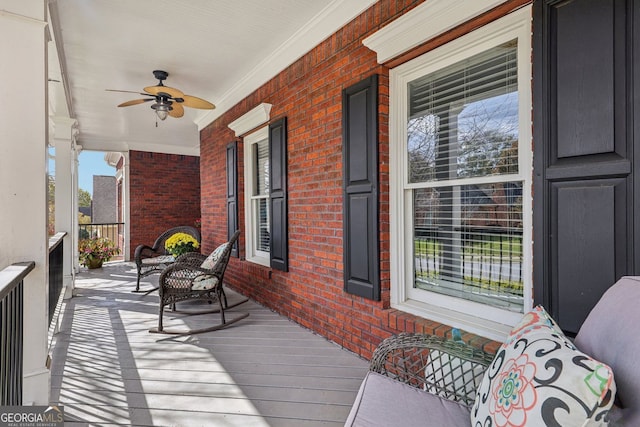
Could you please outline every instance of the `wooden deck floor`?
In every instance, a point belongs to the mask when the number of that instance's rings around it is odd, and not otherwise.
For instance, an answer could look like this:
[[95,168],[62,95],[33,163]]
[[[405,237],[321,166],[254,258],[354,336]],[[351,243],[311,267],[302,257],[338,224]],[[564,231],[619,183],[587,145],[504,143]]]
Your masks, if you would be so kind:
[[[85,271],[77,277],[75,297],[67,302],[60,332],[56,337],[52,360],[52,402],[64,405],[66,426],[94,425],[177,426],[343,426],[367,367],[367,362],[290,321],[251,301],[229,310],[231,318],[237,312],[249,312],[250,316],[223,330],[192,336],[173,336],[150,334],[147,330],[157,324],[158,293],[146,296],[129,292],[135,287],[135,269],[131,263],[114,263],[93,271]],[[218,322],[218,314],[184,317],[169,312],[164,324],[197,326],[198,322]],[[145,284],[157,283],[157,276],[152,276]],[[239,296],[230,293],[230,303]]]

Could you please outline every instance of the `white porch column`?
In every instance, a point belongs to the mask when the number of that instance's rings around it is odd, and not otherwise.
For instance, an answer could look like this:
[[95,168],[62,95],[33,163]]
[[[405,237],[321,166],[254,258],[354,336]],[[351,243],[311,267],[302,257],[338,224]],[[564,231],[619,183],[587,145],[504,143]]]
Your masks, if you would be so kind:
[[122,203],[124,227],[124,261],[131,261],[130,252],[131,251],[130,232],[130,168],[129,164],[130,160],[129,151],[122,153],[123,157],[122,178],[123,185],[122,186]]
[[55,192],[55,232],[67,232],[64,241],[63,264],[63,282],[65,299],[72,298],[75,272],[73,256],[75,255],[73,242],[78,239],[73,237],[75,229],[74,224],[78,217],[74,207],[74,197],[77,198],[73,183],[77,176],[74,172],[76,166],[75,133],[77,120],[65,117],[57,117],[53,119],[55,132],[52,142],[55,147],[55,179],[56,183]]
[[72,201],[73,205],[72,210],[74,212],[74,216],[72,228],[73,231],[72,236],[72,242],[71,247],[73,256],[71,257],[72,261],[73,276],[74,275],[79,272],[80,267],[78,255],[79,224],[78,219],[79,205],[78,201],[79,185],[78,180],[79,160],[78,156],[82,150],[81,146],[74,143],[72,149],[73,149],[72,162],[72,188],[73,199]]
[[3,248],[0,252],[0,265],[4,267],[15,262],[35,261],[35,269],[24,279],[24,292],[25,310],[24,316],[23,391],[23,404],[49,404],[50,374],[45,365],[47,357],[48,306],[48,248],[47,225],[47,53],[46,0],[3,0],[0,9],[0,51],[4,57],[0,64],[0,94],[7,103],[0,114],[0,139],[2,146],[0,157],[0,238]]

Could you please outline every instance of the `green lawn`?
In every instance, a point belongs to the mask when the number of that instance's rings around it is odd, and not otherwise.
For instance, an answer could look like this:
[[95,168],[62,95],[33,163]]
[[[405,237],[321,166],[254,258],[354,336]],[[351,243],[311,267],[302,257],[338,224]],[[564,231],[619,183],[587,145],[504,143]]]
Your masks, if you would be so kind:
[[[504,237],[494,237],[493,240],[481,242],[473,242],[464,246],[464,256],[479,256],[496,257],[501,255],[505,256],[510,255],[511,257],[522,258],[522,238]],[[434,256],[440,253],[443,244],[433,239],[414,239],[414,252],[415,256]]]
[[[486,290],[496,292],[503,292],[508,291],[513,294],[523,296],[523,281],[496,280],[482,279],[476,277],[466,276],[462,279],[464,280],[464,285],[472,287],[476,289]],[[439,273],[432,271],[423,271],[421,272],[415,271],[416,279],[420,278],[425,280],[430,279],[438,279]]]
[[[496,259],[505,258],[513,260],[522,258],[522,238],[518,237],[500,236],[492,236],[490,240],[479,242],[472,242],[464,246],[463,251],[464,257],[480,257],[474,259],[474,262],[496,262]],[[523,289],[523,282],[501,279],[499,280],[469,276],[465,276],[463,280],[466,285],[485,290],[494,291],[507,291],[517,294],[522,295]],[[435,257],[442,253],[442,243],[434,239],[414,239],[414,257]],[[437,271],[415,271],[416,278],[429,279],[436,279],[439,275]]]

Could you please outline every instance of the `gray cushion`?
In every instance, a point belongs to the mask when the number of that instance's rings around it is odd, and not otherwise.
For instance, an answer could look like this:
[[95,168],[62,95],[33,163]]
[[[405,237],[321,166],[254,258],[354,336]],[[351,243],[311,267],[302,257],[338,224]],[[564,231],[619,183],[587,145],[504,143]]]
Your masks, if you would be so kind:
[[345,426],[378,427],[389,427],[394,426],[411,427],[415,426],[430,427],[470,427],[470,415],[469,408],[463,405],[437,396],[373,372],[369,372],[363,381],[346,423]]
[[176,261],[173,255],[162,255],[160,256],[153,257],[147,258],[143,258],[141,261],[143,265],[150,265],[167,264],[171,264]]
[[575,339],[575,344],[579,349],[593,357],[607,364],[613,369],[614,377],[617,387],[617,396],[624,408],[622,412],[624,425],[640,426],[640,370],[637,359],[640,354],[640,337],[638,327],[640,323],[640,277],[623,277],[606,292],[587,317]]

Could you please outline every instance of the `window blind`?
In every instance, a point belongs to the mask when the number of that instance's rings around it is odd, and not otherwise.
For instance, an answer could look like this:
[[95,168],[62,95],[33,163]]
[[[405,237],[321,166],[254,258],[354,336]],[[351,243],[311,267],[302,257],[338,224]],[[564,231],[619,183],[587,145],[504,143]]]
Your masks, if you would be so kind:
[[517,87],[517,47],[516,40],[500,45],[433,73],[424,76],[409,83],[410,100],[409,105],[410,110],[409,117],[415,117],[428,112],[437,114],[442,111],[446,111],[451,104],[467,103],[479,99],[515,91]]
[[517,173],[518,107],[517,84],[517,48],[515,41],[501,45],[408,83],[409,102],[408,137],[408,180],[412,183],[447,180],[492,175]]
[[522,182],[507,182],[494,184],[455,186],[414,190],[414,235],[415,279],[416,287],[481,302],[491,299],[492,305],[519,310],[523,293],[522,208]]
[[255,152],[256,172],[256,180],[257,180],[255,188],[256,195],[269,195],[269,148],[268,139],[264,140],[260,141],[254,145]]
[[261,251],[269,252],[270,248],[269,221],[268,212],[268,198],[264,197],[256,200],[257,206],[257,211],[258,211],[256,216],[257,220],[258,231],[257,236],[257,249]]
[[270,225],[268,201],[269,203],[269,142],[267,138],[252,145],[253,149],[253,160],[255,168],[254,185],[254,193],[252,202],[253,206],[253,213],[255,220],[254,231],[255,247],[257,251],[270,252],[270,235],[269,231]]
[[[486,178],[474,184],[474,178],[518,174],[518,134],[517,47],[514,41],[493,48],[408,83],[409,110],[407,142],[408,182],[413,185],[414,281],[414,287],[520,312],[523,304],[522,197],[523,181],[517,177],[496,179],[488,184]],[[461,179],[466,179],[464,186],[456,183]]]

